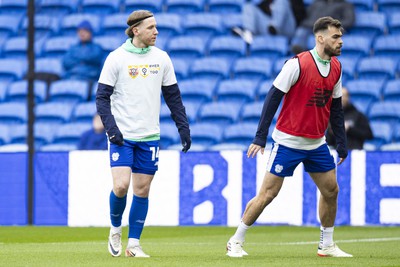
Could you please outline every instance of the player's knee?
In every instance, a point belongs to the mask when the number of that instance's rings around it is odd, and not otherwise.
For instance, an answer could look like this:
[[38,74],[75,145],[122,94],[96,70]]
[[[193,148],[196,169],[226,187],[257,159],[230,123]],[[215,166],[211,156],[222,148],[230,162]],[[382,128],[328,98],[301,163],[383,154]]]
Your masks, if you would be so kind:
[[324,197],[329,199],[333,199],[333,200],[337,199],[339,191],[339,187],[336,183],[335,185],[329,188],[328,188],[327,192],[326,192]]
[[118,197],[123,197],[127,194],[128,188],[125,186],[121,184],[117,184],[116,186],[115,184],[113,190],[115,195]]

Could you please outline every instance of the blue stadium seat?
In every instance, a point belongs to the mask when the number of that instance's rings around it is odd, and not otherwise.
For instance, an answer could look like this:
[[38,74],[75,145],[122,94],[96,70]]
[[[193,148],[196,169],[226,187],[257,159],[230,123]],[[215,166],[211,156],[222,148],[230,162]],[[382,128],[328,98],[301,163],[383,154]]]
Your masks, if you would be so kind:
[[389,16],[388,23],[388,30],[390,34],[400,34],[400,12],[394,12]]
[[165,103],[162,103],[160,109],[160,124],[165,123],[169,124],[172,123],[173,123],[173,121],[171,117],[171,113],[169,108],[168,107]]
[[190,70],[190,74],[191,78],[219,79],[230,79],[230,74],[231,66],[229,61],[225,59],[221,58],[213,57],[202,57],[204,58],[199,58],[194,61],[191,66]]
[[60,80],[52,83],[49,89],[49,101],[51,102],[76,103],[87,101],[89,96],[89,86],[87,81],[77,80]]
[[53,124],[41,123],[35,122],[34,127],[34,137],[35,147],[39,148],[44,145],[50,144],[53,141],[55,132],[58,129]]
[[271,87],[273,83],[274,79],[270,79],[262,82],[259,87],[257,93],[257,97],[259,101],[264,101],[266,97],[266,96],[271,88]]
[[59,144],[76,145],[78,144],[82,134],[86,131],[90,129],[93,125],[90,123],[84,123],[74,122],[72,123],[66,123],[58,127],[54,135],[54,138],[52,144]]
[[224,32],[229,33],[230,31],[232,35],[231,29],[235,27],[243,27],[243,17],[241,13],[235,13],[233,14],[229,14],[229,19],[223,19],[222,23],[224,28],[225,28]]
[[208,0],[208,11],[212,13],[215,13],[226,14],[230,16],[233,12],[234,13],[240,14],[242,11],[242,7],[246,1],[242,0]]
[[58,103],[52,102],[54,103],[43,103],[36,105],[35,109],[36,121],[38,123],[46,123],[50,124],[57,125],[70,122],[74,105],[67,103]]
[[391,125],[395,125],[400,122],[400,107],[399,102],[395,101],[383,101],[375,103],[374,103],[370,109],[369,116],[368,114],[369,119],[371,122],[375,121],[384,122],[390,123]]
[[381,57],[377,56],[375,57],[362,58],[359,62],[357,68],[358,78],[373,79],[387,80],[388,79],[394,79],[396,74],[396,69],[397,63],[394,59],[387,57]]
[[128,27],[126,23],[127,19],[129,15],[128,13],[118,13],[114,14],[111,14],[104,16],[103,21],[102,30],[101,34],[105,35],[106,36],[112,36],[120,38],[122,40],[124,40],[129,37],[125,34],[126,27],[127,28]]
[[118,0],[111,0],[113,1],[105,0],[81,0],[80,6],[83,13],[89,13],[99,15],[106,15],[119,12],[120,10],[120,1]]
[[139,0],[123,0],[124,5],[124,9],[125,11],[134,10],[148,10],[154,13],[164,12],[163,11],[164,0],[145,0],[147,1]]
[[201,57],[205,54],[206,48],[206,43],[204,39],[200,37],[196,36],[177,36],[169,39],[167,47],[170,56],[173,57],[179,58],[190,61]]
[[247,145],[251,144],[255,136],[258,127],[258,123],[256,122],[239,122],[241,123],[232,124],[225,128],[223,136],[223,142],[228,143],[247,144]]
[[364,12],[357,12],[355,22],[353,26],[349,31],[349,33],[356,34],[363,34],[374,37],[384,34],[386,30],[386,17],[384,13],[377,12],[371,11],[366,11]]
[[10,82],[16,80],[22,79],[24,76],[26,72],[27,68],[27,64],[25,59],[15,59],[9,58],[11,59],[0,59],[0,81],[5,81]]
[[171,59],[173,63],[175,74],[178,81],[178,82],[187,78],[189,70],[188,62],[183,59],[175,58],[171,58]]
[[240,58],[236,60],[233,66],[233,76],[235,79],[240,78],[251,79],[262,80],[271,78],[272,74],[272,62],[266,58],[248,57],[246,58]]
[[205,1],[203,0],[166,0],[165,5],[166,3],[166,6],[167,12],[174,13],[182,14],[197,13],[202,12],[204,11]]
[[393,58],[399,61],[400,57],[400,34],[396,35],[391,34],[393,35],[389,35],[379,36],[375,39],[373,46],[374,54],[376,56],[385,56]]
[[180,143],[180,140],[178,131],[174,123],[172,122],[166,123],[168,122],[161,122],[160,125],[160,148],[162,149],[166,149],[171,145],[175,144]]
[[386,144],[381,146],[380,149],[382,151],[400,151],[400,142],[391,142],[393,143]]
[[155,14],[155,16],[157,24],[157,29],[159,33],[158,36],[163,36],[168,38],[174,36],[180,35],[182,32],[181,17],[177,14],[161,13],[157,13],[159,14]]
[[217,81],[208,79],[186,79],[179,83],[182,98],[184,103],[191,102],[195,102],[200,103],[213,101],[214,94],[216,89]]
[[348,81],[355,79],[357,74],[356,69],[357,69],[357,65],[359,61],[358,57],[354,56],[341,56],[338,58],[341,63],[342,71],[342,83],[346,83]]
[[[101,24],[100,16],[95,14],[87,14],[75,13],[73,14],[67,15],[63,18],[61,22],[60,31],[61,35],[68,36],[73,36],[75,37],[77,33],[77,28],[80,23],[85,20],[89,21],[93,29],[93,35],[97,35],[100,34],[102,29]],[[126,17],[125,20],[126,22]]]
[[200,122],[206,122],[215,123],[221,125],[228,125],[234,123],[238,121],[241,108],[242,104],[238,103],[226,102],[212,102],[208,103],[204,103],[200,108],[199,114],[198,118]]
[[242,103],[254,101],[258,87],[259,83],[255,80],[245,79],[233,79],[231,80],[224,80],[220,82],[217,88],[216,95],[219,102],[225,101]]
[[126,41],[121,38],[117,36],[96,36],[93,38],[93,42],[96,43],[101,46],[105,53],[105,55],[107,55],[114,50],[123,44]]
[[97,113],[96,105],[94,101],[92,101],[88,102],[78,103],[73,110],[72,119],[75,122],[92,123],[94,115]]
[[363,114],[368,115],[370,110],[370,108],[372,105],[372,104],[376,102],[371,99],[367,99],[363,98],[361,99],[351,99],[352,104],[356,107],[358,111],[362,112]]
[[278,58],[282,57],[287,56],[289,49],[288,38],[281,36],[261,35],[255,37],[252,44],[250,46],[250,55],[254,57],[265,57],[271,59],[272,61]]
[[0,102],[2,102],[6,100],[6,98],[8,91],[8,87],[11,82],[7,81],[0,81]]
[[380,149],[382,145],[390,143],[392,140],[393,134],[393,130],[389,122],[383,122],[373,121],[371,122],[370,123],[371,129],[373,133],[374,138],[371,140],[367,140],[364,145],[371,145],[375,147],[376,149]]
[[60,17],[64,16],[68,14],[76,12],[77,10],[79,0],[41,0],[38,10],[38,13],[42,14],[46,14],[55,16]]
[[27,124],[22,124],[18,125],[10,125],[9,127],[9,131],[10,139],[9,143],[16,144],[26,144],[27,142]]
[[211,39],[208,48],[208,52],[210,56],[221,57],[227,59],[231,62],[240,57],[245,57],[247,52],[246,49],[246,44],[243,39],[236,36],[218,36]]
[[27,13],[28,1],[26,0],[4,0],[0,1],[0,14],[9,14],[24,15]]
[[372,43],[372,38],[366,35],[350,34],[349,35],[345,35],[342,37],[344,45],[343,45],[342,49],[342,53],[340,57],[339,56],[339,60],[343,57],[358,59],[362,57],[365,57],[370,56]]
[[195,123],[190,126],[191,130],[191,136],[193,145],[194,144],[198,144],[206,146],[210,146],[218,143],[222,140],[223,128],[222,126],[216,123],[203,123],[199,122],[201,123]]
[[264,103],[264,101],[258,101],[256,102],[248,103],[243,106],[240,116],[240,121],[243,122],[251,122],[258,123],[260,119],[261,114]]
[[385,14],[390,15],[396,12],[400,12],[400,2],[397,0],[376,0],[377,5],[378,7],[378,11],[385,13]]
[[183,25],[183,30],[185,35],[198,36],[207,39],[214,36],[222,34],[223,28],[222,21],[220,15],[202,12],[203,13],[195,13],[186,15],[186,16],[182,23]]
[[350,96],[352,100],[360,100],[373,102],[380,101],[382,93],[384,82],[381,80],[360,79],[349,81],[345,84],[349,92]]
[[27,56],[27,48],[28,44],[27,37],[25,36],[20,36],[16,37],[11,37],[6,40],[3,46],[2,52],[2,56],[5,58],[24,58],[24,60]]
[[58,37],[53,37],[46,40],[43,46],[42,53],[43,56],[45,57],[62,58],[72,45],[75,45],[78,41],[78,40],[76,36],[56,36]]
[[[10,84],[8,90],[7,100],[13,102],[20,102],[27,103],[28,89],[28,84],[27,80],[20,80]],[[34,80],[34,91],[35,101],[36,103],[40,103],[46,101],[47,91],[47,86],[45,82],[36,80],[35,82]]]
[[10,134],[10,130],[8,125],[6,125],[0,124],[0,146],[2,146],[6,144],[9,144],[11,139]]
[[26,103],[14,102],[8,102],[4,103],[0,103],[0,118],[1,124],[22,124],[27,122],[27,107]]
[[395,128],[393,136],[393,141],[395,142],[399,142],[400,144],[400,123],[397,123],[396,127]]
[[383,99],[386,101],[398,101],[398,102],[400,106],[400,79],[395,79],[397,80],[389,80],[385,85],[383,89]]
[[35,78],[47,81],[52,81],[59,80],[62,76],[64,72],[62,62],[60,58],[37,58],[35,61],[35,74],[38,76]]
[[[60,25],[60,21],[57,17],[45,14],[35,14],[34,20],[35,30],[35,36],[40,39],[41,38],[45,38],[51,36],[57,35],[59,32]],[[27,36],[28,26],[28,18],[24,17],[21,28],[22,34]]]
[[363,11],[373,11],[374,9],[374,4],[375,0],[349,0],[347,1],[353,4],[356,11],[356,12]]
[[273,75],[276,76],[279,74],[283,66],[288,59],[290,59],[290,57],[283,57],[276,59],[273,64]]
[[21,20],[21,16],[8,14],[0,14],[0,39],[4,40],[5,39],[12,36],[17,35],[19,27]]

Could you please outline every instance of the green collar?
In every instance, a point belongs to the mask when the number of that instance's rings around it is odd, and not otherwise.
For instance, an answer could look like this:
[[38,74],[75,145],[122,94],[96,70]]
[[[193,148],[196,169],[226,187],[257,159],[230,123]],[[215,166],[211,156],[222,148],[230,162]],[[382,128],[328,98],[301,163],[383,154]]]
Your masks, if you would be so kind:
[[318,54],[316,50],[316,48],[315,46],[312,50],[312,53],[319,62],[325,65],[327,65],[331,62],[330,58],[329,60],[325,60],[321,58]]
[[124,44],[121,46],[127,51],[133,53],[140,54],[144,54],[148,53],[151,49],[151,46],[144,48],[139,48],[135,47],[132,43],[132,38],[128,38]]

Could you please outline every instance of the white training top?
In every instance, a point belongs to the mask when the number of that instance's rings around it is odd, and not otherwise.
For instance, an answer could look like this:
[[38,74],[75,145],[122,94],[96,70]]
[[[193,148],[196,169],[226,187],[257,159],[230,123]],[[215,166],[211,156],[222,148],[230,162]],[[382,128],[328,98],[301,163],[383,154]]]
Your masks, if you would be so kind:
[[[317,148],[325,143],[325,136],[321,138],[317,139],[308,138],[291,135],[280,131],[275,128],[272,133],[272,137],[275,142],[282,145],[292,148],[306,150],[312,150]],[[295,84],[299,77],[300,71],[300,66],[297,58],[292,58],[287,61],[284,65],[281,71],[276,78],[273,83],[273,85],[284,93],[288,93],[291,87]],[[329,73],[330,69],[330,64],[324,64],[317,60],[314,54],[311,52],[314,59],[322,76],[326,77]],[[340,76],[339,80],[335,85],[332,94],[332,98],[338,98],[342,96],[342,77]]]
[[99,82],[114,87],[114,91],[111,97],[111,111],[115,119],[116,123],[124,138],[134,140],[145,138],[160,133],[159,121],[161,100],[161,86],[168,86],[177,83],[173,66],[170,58],[166,52],[154,46],[147,54],[138,54],[126,51],[123,47],[119,47],[108,55],[99,78]]

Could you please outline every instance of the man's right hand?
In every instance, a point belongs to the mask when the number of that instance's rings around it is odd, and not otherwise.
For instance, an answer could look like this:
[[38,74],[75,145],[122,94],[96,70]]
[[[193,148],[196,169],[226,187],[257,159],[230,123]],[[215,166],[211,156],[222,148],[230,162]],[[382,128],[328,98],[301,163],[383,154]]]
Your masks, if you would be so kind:
[[110,142],[119,146],[122,146],[124,143],[123,135],[122,134],[117,127],[116,129],[114,129],[110,130],[107,134]]
[[262,147],[256,144],[252,143],[249,147],[247,153],[247,157],[250,158],[250,157],[254,158],[258,152],[259,151],[261,150],[261,154],[264,154],[264,147]]

